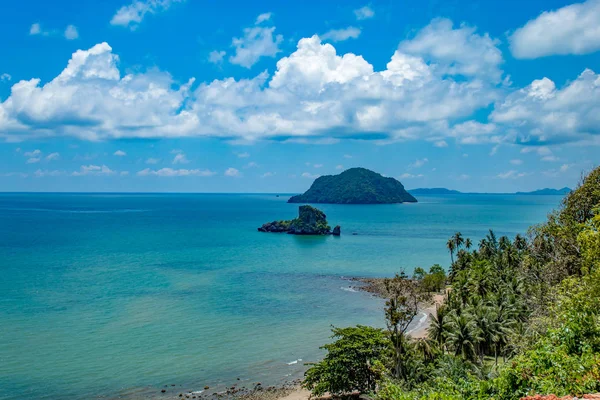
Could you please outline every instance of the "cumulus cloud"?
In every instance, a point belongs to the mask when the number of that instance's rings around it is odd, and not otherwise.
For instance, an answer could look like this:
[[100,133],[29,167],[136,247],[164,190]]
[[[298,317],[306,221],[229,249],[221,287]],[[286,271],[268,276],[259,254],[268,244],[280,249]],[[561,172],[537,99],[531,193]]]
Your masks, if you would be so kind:
[[36,35],[43,34],[42,27],[41,29],[41,24],[37,23],[35,23],[31,25],[29,33],[31,35]]
[[84,176],[88,175],[99,176],[103,176],[112,175],[117,173],[105,165],[82,165],[78,171],[74,171],[71,175],[76,176]]
[[186,0],[134,0],[131,4],[123,6],[117,10],[117,11],[109,23],[112,25],[127,27],[134,31],[148,14],[156,14],[168,10],[173,4],[182,2]]
[[233,64],[241,65],[246,68],[250,68],[259,61],[260,57],[275,57],[281,50],[279,47],[283,40],[283,35],[274,35],[275,27],[268,27],[256,26],[244,29],[244,36],[239,38],[232,39],[232,45],[235,49],[235,54],[228,59]]
[[266,178],[275,176],[277,174],[274,172],[267,172],[263,174],[262,173],[261,178]]
[[73,25],[68,25],[64,32],[64,37],[68,40],[74,40],[78,38],[79,37],[78,28]]
[[367,6],[365,6],[358,9],[354,9],[354,13],[357,20],[363,20],[373,18],[375,14],[371,7]]
[[[54,79],[44,84],[39,79],[23,80],[13,85],[10,96],[0,106],[0,137],[22,140],[32,137],[48,137],[58,134],[90,140],[126,138],[209,136],[244,142],[269,139],[323,143],[334,143],[343,138],[372,139],[382,141],[414,140],[423,139],[440,142],[447,136],[477,136],[466,128],[491,129],[493,124],[486,126],[455,124],[498,100],[500,93],[495,82],[502,60],[494,40],[468,26],[453,27],[449,20],[435,20],[412,39],[400,43],[384,70],[377,71],[364,57],[352,53],[338,54],[334,46],[315,36],[299,40],[295,51],[279,60],[272,76],[265,72],[246,79],[226,78],[194,85],[194,79],[179,84],[169,73],[155,69],[122,74],[118,68],[119,58],[106,42],[74,53],[66,68]],[[250,47],[240,43],[241,49]],[[257,26],[248,29],[264,29]]]
[[556,88],[554,82],[547,78],[533,81],[529,86],[511,93],[500,103],[496,105],[490,117],[492,121],[514,130],[518,142],[534,144],[552,144],[585,140],[600,133],[600,76],[591,70],[587,69],[577,78],[560,89]]
[[235,168],[231,168],[231,167],[227,169],[224,174],[226,176],[233,177],[237,177],[241,176],[240,171]]
[[263,13],[261,14],[256,18],[255,25],[258,25],[262,23],[271,19],[272,13],[268,12],[267,13]]
[[2,73],[0,76],[0,82],[6,82],[11,81],[12,77],[10,74],[6,73]]
[[503,173],[499,173],[496,177],[500,179],[516,179],[521,178],[527,175],[526,173],[515,171],[517,170],[510,170],[508,171]]
[[154,165],[159,163],[160,161],[160,159],[154,158],[149,158],[144,162],[147,164]]
[[212,171],[205,169],[206,170],[198,169],[181,169],[163,168],[158,170],[154,170],[147,168],[136,173],[139,176],[149,176],[170,177],[193,176],[206,177],[215,175],[216,173]]
[[58,152],[54,152],[45,157],[47,161],[52,161],[59,160],[60,158],[60,154]]
[[530,59],[553,55],[586,54],[600,50],[600,0],[588,0],[584,2],[572,4],[553,11],[545,11],[537,17],[529,21],[522,27],[516,30],[510,37],[510,46],[512,54],[517,58]]
[[408,168],[410,169],[414,169],[419,168],[426,164],[429,160],[426,158],[422,158],[424,159],[418,159],[414,162],[410,164],[409,164]]
[[305,172],[301,174],[301,177],[304,178],[315,179],[319,177],[321,175],[316,174],[312,174],[308,172]]
[[216,51],[212,51],[209,53],[208,60],[209,62],[215,64],[221,64],[227,52],[223,51],[219,51],[215,50]]
[[177,153],[174,158],[172,162],[172,164],[186,164],[191,162],[189,161],[184,153]]
[[123,157],[127,155],[126,151],[118,150],[113,153],[114,156]]
[[334,42],[338,42],[343,41],[350,39],[355,39],[359,37],[362,31],[358,28],[350,26],[350,27],[339,29],[333,29],[329,31],[322,35],[321,34],[321,39],[325,41],[329,40]]
[[523,164],[523,161],[520,159],[512,159],[511,158],[510,163],[514,165],[519,165]]
[[417,33],[415,37],[402,43],[399,49],[406,53],[421,56],[426,60],[437,63],[444,73],[484,79],[499,82],[502,75],[500,67],[503,61],[501,52],[498,48],[499,40],[492,39],[487,33],[481,35],[476,33],[476,28],[464,24],[455,29],[451,20],[443,18],[433,19],[429,25]]
[[412,179],[421,178],[425,176],[422,174],[417,174],[405,173],[400,176],[400,179]]
[[43,170],[39,169],[34,172],[33,176],[37,178],[48,177],[54,177],[66,175],[66,171],[60,170]]

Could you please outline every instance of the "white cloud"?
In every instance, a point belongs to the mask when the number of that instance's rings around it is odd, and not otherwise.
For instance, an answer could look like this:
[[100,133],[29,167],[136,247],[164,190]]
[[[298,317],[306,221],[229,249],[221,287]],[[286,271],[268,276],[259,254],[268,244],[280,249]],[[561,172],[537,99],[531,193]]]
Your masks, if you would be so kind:
[[511,93],[501,102],[497,104],[489,117],[492,121],[514,131],[517,142],[532,144],[549,144],[589,140],[592,136],[600,133],[600,76],[587,68],[578,78],[568,83],[562,88],[556,88],[554,82],[547,78],[533,81],[529,86]]
[[428,158],[424,158],[422,159],[418,159],[414,162],[410,164],[409,164],[408,168],[410,169],[414,169],[419,168],[426,164],[429,161]]
[[571,164],[564,164],[559,168],[560,172],[565,172],[573,165]]
[[237,156],[239,158],[246,158],[250,157],[250,153],[246,152],[242,152],[244,153],[238,153]]
[[39,169],[34,172],[33,176],[37,178],[48,177],[54,177],[66,175],[66,172],[61,170],[43,170]]
[[147,14],[154,14],[168,10],[173,4],[181,2],[186,0],[134,0],[131,4],[121,7],[112,18],[110,22],[113,25],[121,26],[130,28],[130,29],[135,31]]
[[241,176],[240,171],[234,168],[229,167],[225,172],[225,176],[233,177],[237,177]]
[[127,153],[121,150],[118,150],[113,153],[114,156],[123,157],[127,155]]
[[301,177],[306,178],[313,179],[315,179],[321,176],[317,174],[312,174],[308,172],[305,172],[301,174]]
[[373,18],[375,14],[373,10],[368,6],[365,6],[358,9],[355,9],[354,12],[355,15],[357,20],[363,20]]
[[501,80],[502,72],[499,67],[503,61],[501,52],[497,47],[498,41],[493,39],[487,34],[480,35],[476,33],[476,28],[464,24],[455,29],[451,20],[440,18],[434,20],[424,28],[411,40],[407,40],[400,45],[400,50],[408,54],[422,56],[425,60],[438,63],[438,67],[445,73],[452,75],[460,75],[470,77],[480,78],[497,82]]
[[191,162],[189,161],[184,153],[177,153],[174,158],[172,162],[172,164],[186,164]]
[[314,164],[313,167],[319,169],[317,168],[322,168],[323,166],[323,164]]
[[462,174],[460,175],[455,179],[462,181],[470,179],[470,175],[466,174]]
[[359,37],[361,33],[361,29],[351,26],[350,27],[339,29],[333,29],[329,31],[322,35],[321,34],[321,39],[325,41],[329,40],[334,42],[338,42],[343,41],[350,39],[355,39]]
[[0,173],[0,176],[5,177],[14,177],[27,178],[29,175],[27,173],[17,172],[8,172],[6,173]]
[[262,173],[261,178],[266,178],[275,176],[277,174],[274,172],[267,172],[263,174]]
[[129,175],[129,171],[121,171],[120,174],[120,176],[127,176]]
[[160,161],[160,159],[154,158],[149,158],[144,162],[147,164],[154,165],[159,163]]
[[60,154],[58,152],[54,152],[45,157],[47,161],[52,161],[59,160],[60,158]]
[[343,170],[344,168],[344,166],[340,164],[341,165],[337,165],[336,168],[335,166],[336,170]]
[[517,179],[523,177],[527,175],[526,173],[519,172],[515,170],[511,170],[503,173],[499,173],[496,177],[500,179]]
[[542,57],[551,55],[586,54],[600,50],[600,0],[588,0],[584,2],[572,4],[553,11],[545,11],[537,17],[529,21],[522,27],[516,30],[510,37],[510,46],[512,53],[516,58],[529,59]]
[[268,13],[263,13],[258,16],[255,22],[255,25],[258,25],[262,23],[271,19],[272,13],[270,12],[266,12]]
[[78,28],[73,25],[68,25],[64,32],[64,37],[68,40],[73,40],[78,38],[79,37]]
[[[284,139],[291,142],[334,143],[346,137],[385,141],[430,140],[441,141],[452,132],[458,136],[461,126],[453,130],[452,123],[469,117],[476,111],[488,106],[500,97],[496,85],[480,78],[490,72],[492,62],[478,61],[472,76],[465,64],[471,59],[464,54],[476,52],[488,45],[493,46],[493,40],[465,26],[452,30],[451,25],[435,22],[412,40],[401,43],[384,70],[377,71],[362,56],[350,53],[338,55],[333,45],[321,42],[318,36],[301,39],[293,53],[280,59],[273,76],[264,71],[253,78],[237,80],[230,78],[194,85],[194,79],[179,85],[169,73],[154,69],[123,74],[118,69],[119,58],[105,42],[76,52],[60,75],[43,85],[39,79],[23,80],[13,85],[10,97],[0,104],[0,137],[22,140],[41,137],[72,136],[85,140],[104,140],[114,138],[148,138],[208,136],[245,143],[263,139]],[[424,45],[425,38],[433,33],[452,36],[456,40],[446,54],[438,55],[438,45]],[[466,70],[465,77],[456,80],[448,71]]]
[[344,158],[348,159],[352,159],[353,157],[352,155],[348,154],[344,154]]
[[11,81],[12,77],[11,75],[7,73],[4,73],[0,75],[0,82],[6,82]]
[[222,62],[227,52],[223,51],[219,51],[215,50],[209,53],[208,61],[214,64],[218,64]]
[[439,148],[443,148],[448,147],[448,145],[446,141],[444,140],[439,140],[434,142],[434,146]]
[[75,171],[71,174],[74,176],[84,176],[88,175],[103,176],[112,175],[117,173],[105,165],[100,166],[96,165],[82,165],[79,171]]
[[255,162],[250,162],[244,166],[245,169],[254,168],[258,167],[258,164]]
[[23,155],[26,157],[37,157],[41,155],[43,153],[38,149],[28,152],[25,152]]
[[194,169],[190,170],[186,169],[180,169],[164,168],[157,170],[152,170],[148,168],[142,170],[137,173],[138,176],[148,176],[171,177],[192,176],[196,176],[205,177],[212,176],[216,174],[215,172],[208,170]]
[[511,158],[510,163],[514,165],[519,165],[523,164],[523,161],[520,159],[512,159]]
[[29,33],[31,35],[36,35],[43,34],[41,27],[42,26],[38,23],[35,23],[31,25]]
[[425,176],[422,174],[417,174],[405,173],[400,176],[400,179],[412,179],[421,178]]
[[274,35],[275,27],[267,27],[256,26],[244,29],[244,36],[240,38],[233,38],[232,45],[235,49],[235,54],[228,59],[233,64],[241,65],[246,68],[252,67],[262,57],[274,57],[282,50],[278,47],[283,41],[283,35]]

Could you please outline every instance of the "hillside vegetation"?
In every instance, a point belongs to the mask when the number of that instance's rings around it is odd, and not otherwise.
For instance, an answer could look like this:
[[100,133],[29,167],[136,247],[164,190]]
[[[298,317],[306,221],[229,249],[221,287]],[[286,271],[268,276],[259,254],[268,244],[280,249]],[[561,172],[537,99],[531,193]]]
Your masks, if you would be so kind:
[[600,167],[588,175],[575,190],[566,195],[559,210],[550,214],[547,221],[514,238],[497,237],[492,230],[477,245],[457,232],[446,242],[452,263],[446,280],[445,301],[433,316],[427,339],[412,339],[405,332],[417,314],[417,304],[428,299],[433,274],[441,274],[435,267],[428,274],[421,268],[411,279],[402,273],[386,281],[387,298],[385,309],[386,330],[358,326],[333,331],[335,342],[325,347],[328,352],[324,360],[308,369],[304,385],[316,394],[327,392],[340,395],[358,391],[382,400],[427,399],[518,399],[528,395],[547,394],[579,396],[600,391]]
[[332,175],[322,176],[316,179],[308,191],[301,195],[294,196],[289,199],[288,203],[320,203],[343,204],[382,204],[412,202],[418,202],[415,198],[405,190],[403,185],[394,178],[386,177],[364,168],[351,168],[338,175]]

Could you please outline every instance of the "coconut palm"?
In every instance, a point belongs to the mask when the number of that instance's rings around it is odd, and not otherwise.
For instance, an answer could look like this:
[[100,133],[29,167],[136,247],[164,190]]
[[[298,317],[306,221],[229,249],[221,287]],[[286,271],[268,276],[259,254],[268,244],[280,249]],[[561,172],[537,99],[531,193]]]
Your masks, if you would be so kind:
[[454,252],[456,248],[456,245],[454,240],[452,239],[454,238],[449,238],[446,244],[446,246],[451,255],[451,261],[453,265],[454,263]]
[[428,328],[428,337],[434,340],[442,346],[444,342],[446,334],[445,324],[446,318],[446,305],[436,305],[436,311],[435,315],[431,314],[429,315],[430,319],[430,324]]
[[461,356],[467,360],[475,360],[476,356],[476,346],[482,339],[478,330],[476,322],[472,316],[468,312],[464,311],[458,314],[454,312],[449,315],[449,319],[446,325],[448,331],[447,336],[447,342],[455,351],[456,356]]
[[461,233],[460,232],[456,232],[452,237],[453,242],[454,240],[456,250],[460,249],[464,243],[464,239]]
[[467,250],[470,250],[473,244],[470,238],[467,238],[465,241],[464,245]]

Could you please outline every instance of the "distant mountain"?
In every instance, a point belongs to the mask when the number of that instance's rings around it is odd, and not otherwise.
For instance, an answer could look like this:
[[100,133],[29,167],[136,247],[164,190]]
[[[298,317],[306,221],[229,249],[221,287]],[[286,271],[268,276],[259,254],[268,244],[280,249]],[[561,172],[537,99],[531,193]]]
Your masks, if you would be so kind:
[[555,189],[547,188],[533,191],[529,192],[518,192],[515,194],[524,195],[564,195],[569,193],[572,191],[569,187],[565,187],[560,189]]
[[407,192],[399,181],[393,178],[383,176],[377,173],[364,168],[351,168],[338,175],[332,175],[322,176],[316,179],[308,191],[301,195],[294,196],[289,199],[287,203],[320,203],[343,204],[384,204],[410,202],[417,202],[417,199]]
[[415,188],[417,189],[412,189],[408,192],[414,195],[432,195],[455,194],[460,194],[462,193],[458,191],[445,188]]

